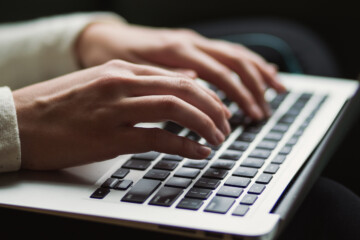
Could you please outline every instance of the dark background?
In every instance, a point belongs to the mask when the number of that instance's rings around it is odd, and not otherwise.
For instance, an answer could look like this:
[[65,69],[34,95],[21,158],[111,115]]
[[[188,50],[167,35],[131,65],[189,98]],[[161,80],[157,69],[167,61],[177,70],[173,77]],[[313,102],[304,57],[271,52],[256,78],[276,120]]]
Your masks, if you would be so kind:
[[164,26],[169,27],[186,26],[196,23],[219,19],[265,17],[277,18],[286,21],[293,21],[303,25],[317,34],[324,40],[334,55],[336,60],[340,67],[341,77],[353,79],[357,79],[360,72],[360,60],[359,56],[360,50],[360,15],[355,0],[300,0],[296,1],[282,0],[254,0],[250,1],[234,0],[185,0],[181,1],[171,0],[68,0],[33,0],[29,1],[19,0],[0,0],[0,23],[4,22],[33,19],[37,17],[79,11],[112,11],[120,14],[132,23],[154,26]]
[[[170,27],[189,26],[193,24],[222,19],[242,19],[262,17],[275,18],[285,22],[289,21],[299,23],[315,33],[323,40],[334,56],[340,70],[340,76],[344,78],[355,79],[359,77],[360,71],[360,14],[355,0],[340,0],[336,1],[314,0],[254,0],[250,1],[232,0],[194,0],[190,1],[160,0],[35,0],[27,1],[23,0],[0,0],[0,23],[28,20],[39,17],[81,11],[112,11],[121,15],[131,23],[153,26],[161,26]],[[55,218],[4,209],[0,209],[1,216],[7,219],[8,224],[4,226],[5,239],[22,235],[24,231],[33,236],[44,237],[65,237],[69,232],[76,237],[81,237],[87,231],[92,234],[92,238],[99,238],[116,233],[118,237],[127,239],[141,236],[148,233],[129,230],[104,224],[96,224],[74,220],[65,221],[61,218]],[[342,183],[359,194],[360,190],[358,172],[353,166],[360,159],[358,150],[360,131],[359,123],[349,130],[350,131],[331,161],[324,174]],[[165,235],[155,235],[152,239],[178,239]]]

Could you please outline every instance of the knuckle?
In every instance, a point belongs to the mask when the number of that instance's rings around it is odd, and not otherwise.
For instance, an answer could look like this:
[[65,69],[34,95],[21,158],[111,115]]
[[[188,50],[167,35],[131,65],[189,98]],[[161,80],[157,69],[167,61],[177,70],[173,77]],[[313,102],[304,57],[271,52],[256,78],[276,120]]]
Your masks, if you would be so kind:
[[172,95],[169,95],[162,97],[161,104],[165,111],[172,113],[177,111],[180,105],[180,100],[176,97]]
[[195,85],[194,87],[194,83],[193,81],[181,78],[177,82],[176,80],[179,89],[186,94],[189,94],[193,92]]
[[105,63],[105,66],[108,67],[113,68],[117,68],[126,66],[127,63],[125,61],[118,59],[112,59]]
[[214,69],[214,71],[215,73],[218,78],[222,79],[226,79],[231,78],[231,74],[230,70],[224,67],[220,67],[216,69]]
[[177,31],[177,32],[184,35],[191,36],[196,36],[199,34],[193,30],[186,28],[179,28],[175,30]]
[[230,59],[231,65],[234,66],[238,67],[243,68],[245,64],[244,60],[238,57],[234,56],[233,55]]
[[179,38],[172,36],[164,36],[162,40],[162,46],[164,51],[169,54],[174,53],[176,53],[182,50],[186,47],[186,43]]
[[97,81],[97,87],[99,87],[101,89],[110,89],[114,88],[117,83],[118,78],[113,74],[111,73],[104,73]]
[[211,117],[206,116],[208,117],[205,117],[202,121],[202,127],[205,129],[212,130],[216,128],[215,124],[214,123],[210,118]]
[[223,117],[224,113],[223,107],[218,103],[216,103],[213,109],[215,112],[217,117],[218,115],[219,119],[221,117]]

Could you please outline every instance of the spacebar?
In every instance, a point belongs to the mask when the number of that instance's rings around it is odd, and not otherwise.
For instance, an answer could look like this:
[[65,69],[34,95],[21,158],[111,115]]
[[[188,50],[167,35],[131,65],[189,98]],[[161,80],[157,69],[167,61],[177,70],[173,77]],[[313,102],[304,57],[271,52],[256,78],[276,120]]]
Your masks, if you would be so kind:
[[141,203],[145,202],[148,197],[160,186],[161,182],[157,180],[144,179],[140,179],[131,189],[121,200],[122,201],[126,202]]

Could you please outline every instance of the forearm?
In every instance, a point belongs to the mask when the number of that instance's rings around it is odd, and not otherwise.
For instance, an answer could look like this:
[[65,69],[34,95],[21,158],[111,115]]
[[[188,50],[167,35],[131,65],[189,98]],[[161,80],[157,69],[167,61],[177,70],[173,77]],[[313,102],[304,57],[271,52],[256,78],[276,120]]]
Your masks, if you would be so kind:
[[108,13],[81,13],[39,19],[22,23],[5,24],[0,26],[0,117],[0,172],[6,172],[15,171],[19,169],[21,165],[21,150],[17,116],[12,93],[11,91],[67,73],[74,71],[80,68],[74,48],[79,35],[90,24],[94,22],[109,21],[122,21],[122,19],[114,14]]
[[0,69],[1,77],[0,82],[2,86],[9,86],[12,90],[38,82],[59,76],[80,69],[74,49],[78,37],[88,24],[98,21],[121,21],[121,18],[112,13],[78,13],[67,15],[43,18],[21,23],[7,24],[0,26]]

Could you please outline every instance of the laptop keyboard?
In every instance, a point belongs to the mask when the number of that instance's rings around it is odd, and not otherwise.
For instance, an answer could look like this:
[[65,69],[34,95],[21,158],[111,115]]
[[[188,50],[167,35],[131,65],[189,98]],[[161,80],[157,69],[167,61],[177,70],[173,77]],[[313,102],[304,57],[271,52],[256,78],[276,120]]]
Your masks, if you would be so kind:
[[[174,206],[179,209],[184,209],[197,211],[201,208],[206,212],[226,214],[231,209],[231,214],[235,216],[245,216],[249,210],[266,190],[267,186],[281,167],[287,157],[318,110],[326,99],[326,95],[322,97],[318,104],[285,142],[281,141],[298,116],[312,97],[312,93],[301,93],[284,114],[278,118],[276,122],[269,126],[270,121],[252,122],[239,110],[235,111],[230,121],[233,132],[221,146],[214,146],[204,143],[212,149],[212,153],[206,159],[200,160],[187,159],[180,156],[151,152],[135,154],[107,179],[90,197],[97,199],[103,199],[112,191],[128,191],[119,201],[141,204],[153,205],[167,207]],[[168,122],[165,127],[166,130],[176,134],[185,133],[185,136],[195,141],[204,141],[199,135],[172,122]],[[293,93],[287,93],[275,96],[269,103],[274,113],[288,96]],[[144,171],[143,178],[136,182],[126,179],[130,171]],[[223,99],[228,104],[233,104],[227,100]],[[202,207],[206,200],[206,207]],[[234,204],[238,205],[232,208]]]

